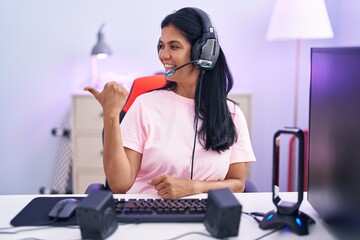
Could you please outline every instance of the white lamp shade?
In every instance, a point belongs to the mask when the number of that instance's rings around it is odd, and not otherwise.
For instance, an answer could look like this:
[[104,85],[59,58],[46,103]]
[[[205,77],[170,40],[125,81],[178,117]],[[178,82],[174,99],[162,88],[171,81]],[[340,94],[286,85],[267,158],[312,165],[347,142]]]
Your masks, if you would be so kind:
[[304,39],[329,38],[333,38],[333,33],[324,0],[276,0],[275,6],[271,18],[266,38],[269,40]]

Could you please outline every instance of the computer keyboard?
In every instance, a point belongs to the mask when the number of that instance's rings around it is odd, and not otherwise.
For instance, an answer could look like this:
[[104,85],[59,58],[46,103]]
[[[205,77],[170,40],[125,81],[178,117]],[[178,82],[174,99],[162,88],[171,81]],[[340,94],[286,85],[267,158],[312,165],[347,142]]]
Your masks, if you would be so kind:
[[129,199],[118,199],[114,198],[115,207],[118,222],[124,222],[128,223],[132,222],[136,223],[147,222],[203,222],[205,216],[206,206],[206,199],[197,199],[193,198],[185,199]]

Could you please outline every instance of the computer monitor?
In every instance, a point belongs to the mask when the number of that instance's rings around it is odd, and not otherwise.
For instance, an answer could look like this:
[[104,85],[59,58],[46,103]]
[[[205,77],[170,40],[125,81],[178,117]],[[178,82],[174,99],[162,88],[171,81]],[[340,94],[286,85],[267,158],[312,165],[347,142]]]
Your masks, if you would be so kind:
[[360,47],[340,47],[336,48],[311,48],[310,106],[309,119],[309,162],[308,201],[323,219],[341,234],[349,234],[360,227]]

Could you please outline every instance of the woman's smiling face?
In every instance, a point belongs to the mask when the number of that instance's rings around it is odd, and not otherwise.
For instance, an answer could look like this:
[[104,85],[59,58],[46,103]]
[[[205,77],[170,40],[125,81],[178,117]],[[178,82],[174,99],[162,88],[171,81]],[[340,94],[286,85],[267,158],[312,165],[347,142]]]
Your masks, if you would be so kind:
[[[159,59],[162,63],[164,65],[165,71],[176,68],[191,61],[191,53],[192,47],[191,45],[179,29],[172,25],[168,25],[162,29],[161,34],[159,41],[159,54],[158,52]],[[182,68],[177,71],[174,75],[167,77],[168,80],[179,82],[183,79],[188,79],[195,74],[198,76],[199,72],[198,68],[191,64]]]

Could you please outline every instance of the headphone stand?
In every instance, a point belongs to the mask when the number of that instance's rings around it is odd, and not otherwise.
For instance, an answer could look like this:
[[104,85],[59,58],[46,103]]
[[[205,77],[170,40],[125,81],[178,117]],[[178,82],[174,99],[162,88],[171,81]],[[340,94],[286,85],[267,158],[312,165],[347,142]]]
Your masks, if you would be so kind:
[[[259,225],[260,229],[270,229],[288,227],[294,232],[299,235],[309,235],[308,225],[316,222],[311,217],[299,210],[301,204],[303,199],[304,183],[304,134],[302,130],[297,128],[285,128],[285,129],[277,131],[274,136],[273,151],[273,185],[272,190],[273,202],[277,209],[277,211],[270,211],[265,215]],[[284,201],[282,201],[279,195],[279,166],[280,144],[280,136],[282,133],[295,135],[298,139],[299,146],[298,149],[298,198],[296,203]]]
[[307,214],[300,211],[293,215],[288,215],[280,214],[279,212],[271,211],[265,215],[263,219],[260,223],[260,228],[265,230],[266,229],[274,229],[278,228],[287,227],[291,229],[292,231],[301,236],[304,235],[308,235],[309,231],[308,230],[308,225],[316,222],[309,216]]

